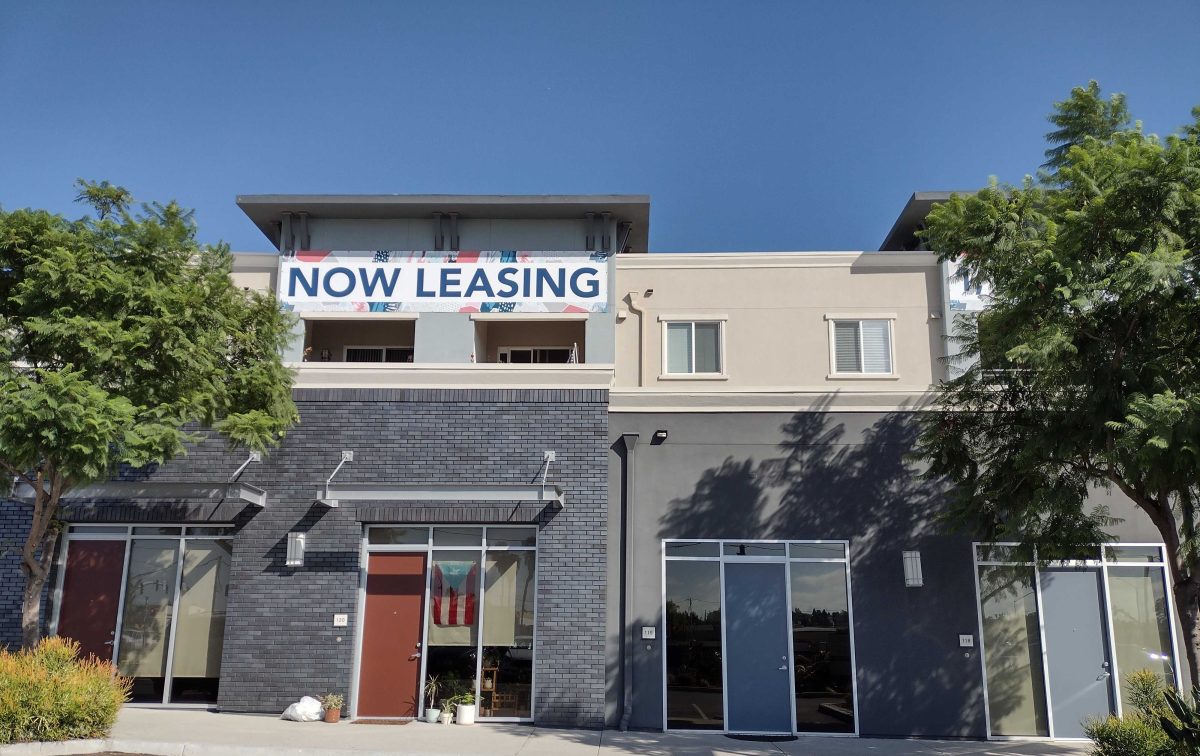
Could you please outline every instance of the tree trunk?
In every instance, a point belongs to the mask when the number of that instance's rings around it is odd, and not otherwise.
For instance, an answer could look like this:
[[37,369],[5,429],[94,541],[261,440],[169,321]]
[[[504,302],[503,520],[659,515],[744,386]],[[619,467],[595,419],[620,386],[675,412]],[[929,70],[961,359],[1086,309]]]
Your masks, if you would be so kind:
[[[22,648],[33,648],[41,637],[41,596],[52,564],[58,531],[55,520],[65,481],[59,476],[38,471],[34,482],[34,499],[30,522],[30,529],[23,548],[21,567],[26,579],[22,600]],[[44,486],[48,477],[50,482],[49,491]]]
[[43,588],[46,582],[47,575],[43,571],[40,575],[35,571],[31,571],[23,565],[23,570],[26,574],[26,582],[23,593],[22,606],[22,634],[21,647],[27,649],[34,647],[40,639],[41,635],[40,619],[41,613],[41,601]]
[[1200,585],[1194,575],[1174,585],[1174,595],[1187,662],[1188,682],[1193,686],[1200,684],[1200,632]]

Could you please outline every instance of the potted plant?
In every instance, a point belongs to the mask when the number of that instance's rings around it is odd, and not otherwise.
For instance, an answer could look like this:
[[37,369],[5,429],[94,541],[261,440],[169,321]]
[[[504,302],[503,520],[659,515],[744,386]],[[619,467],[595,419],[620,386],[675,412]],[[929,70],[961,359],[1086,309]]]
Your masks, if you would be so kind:
[[437,707],[436,704],[441,687],[441,683],[439,679],[436,675],[429,675],[424,686],[424,691],[426,699],[425,720],[429,723],[436,723],[442,714],[442,709]]
[[475,722],[476,710],[475,698],[474,694],[470,692],[465,692],[456,697],[455,706],[456,723],[462,725],[473,725]]
[[320,698],[321,703],[324,714],[324,721],[328,723],[337,723],[340,719],[341,713],[341,709],[344,703],[344,698],[341,694],[329,693]]

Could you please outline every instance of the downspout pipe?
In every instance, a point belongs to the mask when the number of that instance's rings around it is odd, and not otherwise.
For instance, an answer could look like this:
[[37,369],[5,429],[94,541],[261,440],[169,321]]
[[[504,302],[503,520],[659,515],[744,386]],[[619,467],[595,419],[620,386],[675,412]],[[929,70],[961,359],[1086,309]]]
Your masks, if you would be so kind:
[[621,633],[622,701],[622,713],[619,728],[622,732],[628,730],[633,711],[633,650],[638,642],[634,635],[631,576],[635,574],[633,559],[632,535],[633,521],[631,514],[635,498],[636,486],[636,451],[639,433],[623,433],[621,437],[624,445],[624,489],[622,513],[622,575],[621,584],[623,608],[621,622],[622,626]]
[[631,290],[627,295],[630,311],[637,313],[639,320],[639,348],[638,371],[638,387],[646,386],[645,372],[646,356],[648,347],[646,333],[646,314],[641,305],[643,293]]

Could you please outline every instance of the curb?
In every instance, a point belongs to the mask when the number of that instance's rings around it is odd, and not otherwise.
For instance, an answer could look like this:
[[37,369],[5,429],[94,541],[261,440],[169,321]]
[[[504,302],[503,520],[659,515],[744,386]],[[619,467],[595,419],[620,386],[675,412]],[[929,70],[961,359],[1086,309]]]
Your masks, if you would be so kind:
[[[117,739],[93,739],[9,744],[0,747],[0,753],[4,756],[73,756],[77,754],[93,754],[111,751],[159,756],[347,756],[396,756],[396,750],[367,750],[250,746],[218,744],[202,744],[183,742],[144,741]],[[406,752],[413,756],[420,756],[415,752]]]

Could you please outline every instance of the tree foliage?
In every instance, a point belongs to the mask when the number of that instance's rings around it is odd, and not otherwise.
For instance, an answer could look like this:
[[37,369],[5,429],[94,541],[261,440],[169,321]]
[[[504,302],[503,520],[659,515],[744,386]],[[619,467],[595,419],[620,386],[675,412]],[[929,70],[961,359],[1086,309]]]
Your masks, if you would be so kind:
[[215,428],[234,445],[266,451],[298,417],[290,396],[291,376],[279,358],[291,328],[272,295],[241,290],[230,281],[232,258],[227,246],[200,246],[191,214],[174,203],[145,205],[131,211],[129,193],[121,187],[79,181],[79,198],[91,204],[97,216],[73,220],[41,210],[0,211],[0,465],[33,488],[32,527],[21,562],[27,576],[25,644],[36,640],[36,615],[31,629],[28,602],[37,598],[51,558],[59,496],[73,488],[109,476],[120,463],[138,466],[167,460],[184,452],[199,426]]
[[1200,562],[1197,522],[1200,489],[1200,131],[1195,124],[1164,140],[1128,127],[1123,97],[1101,100],[1094,82],[1055,107],[1053,139],[1063,145],[1051,175],[1016,186],[991,185],[972,196],[957,196],[930,212],[924,237],[942,259],[956,259],[973,279],[991,283],[990,305],[957,335],[962,375],[941,385],[938,392],[939,411],[925,416],[917,453],[931,463],[930,474],[951,478],[959,484],[950,517],[989,539],[1017,541],[1044,560],[1068,557],[1103,541],[1114,520],[1089,494],[1099,489],[1117,489],[1149,516],[1166,544],[1194,680],[1200,641]]

